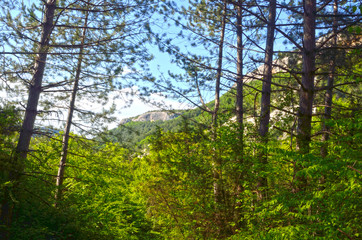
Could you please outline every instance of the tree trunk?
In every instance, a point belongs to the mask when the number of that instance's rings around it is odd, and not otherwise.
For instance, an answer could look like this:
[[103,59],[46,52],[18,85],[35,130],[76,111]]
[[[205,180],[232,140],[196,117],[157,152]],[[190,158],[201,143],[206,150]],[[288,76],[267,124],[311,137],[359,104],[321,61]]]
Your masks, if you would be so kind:
[[[270,115],[271,84],[272,80],[272,66],[274,47],[275,18],[276,16],[276,0],[271,0],[269,4],[269,13],[267,31],[266,48],[264,64],[263,79],[262,95],[261,100],[261,107],[260,120],[259,133],[262,143],[266,146],[268,142],[268,138]],[[258,178],[258,192],[258,200],[262,200],[264,197],[263,190],[267,185],[267,179],[264,175]],[[265,166],[267,163],[267,154],[263,149],[260,158],[262,165],[261,171],[265,171]]]
[[[315,39],[316,21],[316,0],[304,0],[304,15],[303,17],[304,21],[303,28],[304,30],[303,39],[302,60],[303,58],[302,80],[300,89],[299,100],[298,125],[297,126],[297,148],[300,154],[306,154],[310,152],[311,132],[311,125],[314,91],[315,63],[315,59],[316,43]],[[304,189],[307,183],[305,178],[297,177],[297,188],[294,190],[299,190]],[[295,172],[299,172],[299,164],[296,164]]]
[[[222,72],[223,56],[224,39],[225,33],[226,19],[227,5],[227,1],[224,1],[223,10],[223,14],[222,18],[221,29],[219,45],[218,63],[217,70],[215,88],[215,98],[214,109],[212,113],[212,121],[213,141],[216,141],[217,137],[217,133],[216,133],[218,125],[217,120],[220,102],[220,85]],[[213,172],[214,181],[213,185],[214,189],[214,199],[215,203],[220,204],[222,197],[222,191],[221,175],[222,177],[221,168],[221,161],[215,149],[214,150],[215,154],[214,159],[214,174]]]
[[[54,14],[56,7],[56,0],[48,0],[45,5],[44,10],[44,14],[41,37],[38,48],[38,53],[35,59],[34,70],[32,79],[29,88],[28,100],[18,142],[16,149],[16,154],[11,163],[13,167],[9,173],[9,180],[14,182],[13,189],[16,189],[16,183],[20,178],[23,166],[22,161],[27,158],[30,143],[33,132],[39,98],[42,90],[42,83],[46,62],[49,45],[50,36],[53,29],[53,24]],[[4,201],[1,207],[0,225],[7,226],[0,229],[0,239],[8,239],[9,235],[6,228],[10,227],[12,220],[11,218],[13,205],[9,197],[5,196]]]
[[[236,160],[238,164],[242,165],[243,163],[244,156],[243,135],[244,131],[243,122],[243,63],[243,41],[242,34],[243,36],[242,19],[243,12],[242,7],[243,0],[238,0],[236,7],[236,23],[237,45],[237,59],[236,92],[236,106],[235,106],[238,136],[237,141],[235,144],[234,149],[236,156]],[[234,201],[234,215],[233,217],[236,224],[236,228],[239,228],[240,226],[241,213],[240,202],[236,202],[239,196],[243,190],[242,184],[242,180],[244,173],[243,171],[239,171],[236,176],[235,183],[235,189],[236,189]]]
[[41,91],[43,77],[46,64],[47,55],[49,48],[49,42],[51,33],[53,29],[53,25],[54,13],[56,6],[56,0],[48,0],[45,6],[42,32],[38,50],[39,52],[36,57],[34,67],[34,72],[33,77],[30,84],[29,91],[28,100],[25,115],[20,134],[16,150],[19,158],[26,159],[29,148],[31,137],[33,133],[34,126],[35,120],[37,113],[37,108],[40,95]]
[[[237,66],[236,87],[236,119],[239,126],[241,130],[243,127],[243,43],[242,36],[243,32],[242,27],[242,0],[238,0],[237,13],[237,22],[236,26],[237,36]],[[240,131],[242,135],[242,133],[244,131]],[[241,139],[243,138],[241,135]]]
[[[336,56],[333,52],[330,57],[329,68],[329,72],[327,85],[327,89],[325,94],[324,103],[325,106],[324,119],[322,127],[323,134],[322,137],[321,157],[326,157],[328,154],[328,144],[330,128],[325,122],[331,119],[332,104],[334,79],[335,71],[335,62]],[[337,45],[337,30],[338,24],[337,20],[338,8],[338,1],[336,0],[334,2],[334,10],[333,29],[332,34],[334,34],[334,36],[332,42],[332,47]]]
[[81,46],[79,50],[79,54],[76,71],[70,102],[66,124],[63,137],[61,157],[58,169],[58,172],[56,180],[55,206],[56,208],[61,200],[62,192],[62,188],[64,177],[65,168],[67,159],[70,129],[72,124],[73,112],[74,114],[76,96],[78,91],[78,88],[82,66],[84,48],[84,44],[86,36],[86,31],[88,23],[88,11],[85,11],[85,21],[81,41]]
[[224,39],[225,33],[226,17],[227,5],[225,0],[224,3],[223,9],[224,15],[222,16],[222,20],[220,38],[219,44],[218,49],[219,47],[218,57],[218,61],[216,78],[215,89],[215,99],[212,123],[214,128],[217,127],[217,118],[220,102],[220,85],[222,72],[223,56]]
[[304,20],[303,51],[302,53],[303,63],[302,84],[300,88],[299,110],[298,115],[297,140],[297,146],[300,153],[304,154],[309,153],[309,145],[311,141],[311,124],[314,90],[315,64],[315,44],[316,6],[316,0],[304,0]]

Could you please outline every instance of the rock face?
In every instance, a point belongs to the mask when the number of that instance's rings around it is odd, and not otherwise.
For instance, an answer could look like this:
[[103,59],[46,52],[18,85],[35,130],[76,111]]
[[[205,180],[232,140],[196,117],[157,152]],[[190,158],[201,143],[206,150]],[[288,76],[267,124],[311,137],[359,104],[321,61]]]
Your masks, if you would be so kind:
[[125,124],[133,120],[130,118],[125,118],[121,120],[120,123],[121,124]]
[[120,124],[124,124],[132,121],[134,122],[147,121],[151,121],[151,122],[160,120],[163,121],[171,120],[171,119],[175,118],[181,114],[175,113],[158,111],[154,111],[156,112],[148,112],[140,115],[133,118],[129,118],[123,119],[121,120]]

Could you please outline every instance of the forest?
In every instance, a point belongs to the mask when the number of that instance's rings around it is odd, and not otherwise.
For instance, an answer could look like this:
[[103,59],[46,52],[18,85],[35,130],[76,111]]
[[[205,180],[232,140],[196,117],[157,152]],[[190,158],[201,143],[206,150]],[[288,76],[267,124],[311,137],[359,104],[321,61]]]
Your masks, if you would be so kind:
[[[241,0],[1,0],[0,23],[0,240],[83,240],[242,239],[362,239],[362,164],[361,137],[362,119],[361,93],[362,71],[362,3],[357,0],[271,0],[265,1]],[[124,109],[140,110],[140,100],[161,112],[177,114],[175,118],[165,121],[122,121]]]

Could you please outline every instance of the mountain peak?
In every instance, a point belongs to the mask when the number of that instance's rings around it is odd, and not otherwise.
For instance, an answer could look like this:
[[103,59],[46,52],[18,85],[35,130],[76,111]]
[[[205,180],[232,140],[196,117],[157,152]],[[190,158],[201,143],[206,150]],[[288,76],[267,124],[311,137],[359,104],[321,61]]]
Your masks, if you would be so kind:
[[163,121],[171,120],[171,119],[175,118],[181,114],[179,113],[178,113],[167,111],[150,111],[137,116],[132,118],[126,118],[121,120],[120,124],[124,124],[132,121],[134,122],[149,121],[151,122],[160,120]]

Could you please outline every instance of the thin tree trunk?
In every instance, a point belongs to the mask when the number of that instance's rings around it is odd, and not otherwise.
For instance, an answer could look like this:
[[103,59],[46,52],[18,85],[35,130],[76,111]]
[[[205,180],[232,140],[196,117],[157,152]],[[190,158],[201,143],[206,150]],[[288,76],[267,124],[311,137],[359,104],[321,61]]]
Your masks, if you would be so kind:
[[[303,38],[303,46],[302,57],[303,61],[302,80],[300,89],[300,93],[297,131],[297,148],[300,154],[306,154],[310,152],[311,132],[311,125],[314,91],[315,65],[315,57],[316,43],[315,39],[316,25],[316,0],[304,0],[304,17],[303,15],[304,22],[303,27],[304,31]],[[299,190],[307,185],[305,178],[297,178],[297,185],[299,185],[296,190]],[[299,172],[298,163],[294,172]]]
[[[239,0],[238,2],[237,11],[237,22],[236,26],[237,40],[237,66],[236,87],[236,119],[239,126],[241,130],[243,127],[243,40],[242,36],[243,32],[242,27],[242,6],[243,0]],[[243,137],[241,136],[241,140]],[[243,130],[241,133],[242,134]]]
[[[333,90],[335,70],[335,66],[336,56],[333,51],[330,57],[329,68],[329,72],[327,84],[327,88],[324,99],[325,110],[323,118],[322,131],[323,133],[322,138],[321,155],[324,159],[328,154],[328,142],[330,135],[330,127],[326,122],[331,119],[332,106]],[[332,41],[332,47],[337,46],[337,38],[338,40],[337,32],[338,24],[337,20],[338,10],[338,0],[334,0],[334,16],[333,21],[332,34],[334,34]],[[319,185],[320,183],[319,189],[322,190],[325,182],[325,177],[323,174],[319,180]]]
[[[237,61],[236,92],[236,119],[238,126],[239,136],[237,145],[235,149],[238,153],[238,160],[241,165],[243,161],[243,102],[243,42],[242,37],[243,33],[242,24],[242,6],[243,0],[239,0],[237,8],[236,24],[237,42]],[[241,186],[238,181],[237,184],[238,188],[237,192],[240,193],[241,191]]]
[[[16,149],[16,154],[12,161],[13,169],[10,170],[9,175],[9,180],[15,182],[19,180],[22,172],[22,161],[27,158],[30,143],[33,132],[39,98],[42,90],[42,82],[47,58],[47,54],[49,50],[49,42],[53,27],[54,14],[56,7],[56,0],[48,0],[45,5],[44,10],[44,14],[41,37],[38,48],[38,53],[35,59],[33,76],[29,88],[28,100],[19,138]],[[1,207],[0,224],[9,228],[13,219],[11,219],[13,205],[9,197],[5,196],[5,199]],[[0,239],[8,239],[9,235],[6,228],[2,227],[0,231]],[[16,183],[13,188],[15,189]]]
[[[259,133],[262,143],[266,146],[268,142],[268,138],[270,115],[271,90],[272,74],[272,66],[274,47],[275,17],[276,19],[276,0],[271,0],[269,4],[269,13],[267,31],[266,48],[264,64],[263,79],[262,95],[261,100],[261,107],[260,120]],[[258,178],[258,192],[258,200],[262,200],[265,196],[263,196],[263,190],[267,185],[267,179],[264,175]],[[261,171],[265,171],[265,166],[267,163],[267,153],[263,151],[260,157],[262,167]]]
[[55,206],[56,207],[58,206],[62,196],[62,188],[64,177],[65,168],[67,159],[68,149],[69,137],[75,105],[76,96],[78,91],[78,88],[82,66],[84,48],[84,44],[86,36],[86,32],[88,21],[88,10],[85,13],[85,21],[81,41],[81,46],[79,50],[79,54],[76,71],[70,102],[66,124],[63,137],[61,157],[58,169],[58,172],[56,180]]
[[[238,0],[236,7],[236,23],[237,45],[237,60],[236,91],[236,104],[235,108],[236,114],[236,119],[238,126],[238,138],[236,143],[234,149],[236,156],[236,160],[238,164],[242,165],[244,161],[243,131],[243,46],[243,41],[242,34],[243,36],[242,19],[243,21],[242,14],[243,16],[242,6],[243,0]],[[234,202],[234,221],[236,224],[236,228],[240,227],[241,212],[240,204],[240,202],[236,202],[239,195],[243,190],[242,184],[243,172],[239,171],[237,174],[235,181],[235,185],[236,189]]]
[[[212,121],[213,141],[216,141],[217,137],[217,133],[216,133],[218,125],[217,120],[220,102],[220,85],[222,73],[223,55],[224,39],[225,33],[226,19],[227,5],[227,1],[224,1],[223,12],[220,37],[219,46],[218,62],[216,78],[215,89],[215,98],[214,109],[212,113]],[[221,162],[220,158],[216,152],[215,148],[214,165],[214,174],[213,172],[214,178],[214,200],[218,205],[221,201],[222,195],[222,190],[221,177],[222,175],[220,167],[221,167]]]
[[[321,156],[325,158],[328,154],[328,144],[330,128],[326,123],[327,121],[331,119],[332,104],[333,92],[332,93],[334,83],[335,67],[335,61],[336,57],[334,53],[332,53],[330,57],[331,58],[329,64],[329,73],[327,85],[327,89],[325,95],[324,101],[325,107],[324,119],[322,127],[323,134],[322,137],[322,141],[323,143],[321,149]],[[332,42],[332,46],[337,46],[337,30],[338,24],[337,20],[338,8],[338,1],[334,0],[334,10],[333,29],[332,34],[334,34],[333,40]]]
[[218,61],[216,78],[215,89],[215,99],[213,115],[212,120],[213,127],[216,128],[217,126],[217,117],[220,104],[220,85],[222,72],[223,56],[224,39],[225,33],[226,18],[227,4],[225,0],[224,3],[223,10],[224,14],[222,20],[220,37],[219,46]]

